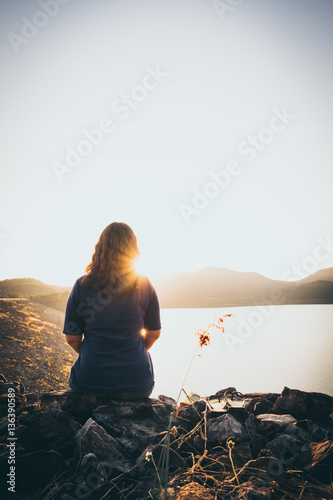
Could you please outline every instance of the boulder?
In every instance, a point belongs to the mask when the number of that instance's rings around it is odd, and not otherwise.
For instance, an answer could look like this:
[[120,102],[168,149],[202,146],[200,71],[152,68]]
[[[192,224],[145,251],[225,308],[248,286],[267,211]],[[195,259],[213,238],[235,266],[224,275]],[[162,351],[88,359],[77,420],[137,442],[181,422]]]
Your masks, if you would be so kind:
[[106,430],[121,446],[128,454],[137,456],[141,454],[144,448],[151,444],[157,444],[165,436],[166,432],[165,427],[158,425],[152,418],[134,419],[115,419],[107,413],[108,407],[99,406],[93,413],[94,420]]
[[259,431],[263,433],[279,432],[288,425],[297,421],[292,415],[287,415],[265,414],[261,414],[256,417],[259,423]]
[[[312,441],[308,433],[304,432],[301,428],[294,424],[289,424],[283,429],[282,433],[290,435],[296,438],[304,444],[309,442]],[[279,435],[278,433],[277,436]]]
[[264,413],[268,413],[272,409],[274,405],[272,401],[269,400],[262,396],[256,398],[250,399],[250,401],[246,404],[245,409],[248,412],[253,413],[257,415]]
[[167,402],[163,402],[152,398],[151,399],[147,398],[142,400],[134,401],[125,401],[107,400],[97,396],[96,401],[97,405],[96,410],[100,412],[99,407],[104,407],[103,411],[107,416],[105,417],[109,419],[111,415],[116,419],[139,419],[150,418],[164,427],[169,425],[170,414],[175,410],[173,404]]
[[177,414],[176,424],[182,427],[187,430],[191,430],[204,416],[204,413],[207,408],[206,402],[200,400],[186,406],[180,409]]
[[[249,444],[247,443],[239,443],[234,446],[232,450],[232,457],[234,464],[235,468],[238,469],[242,468],[245,464],[252,460],[252,456]],[[228,455],[228,460],[230,464],[230,459]]]
[[98,424],[92,419],[91,417],[77,433],[76,433],[74,438],[76,443],[76,453],[81,457],[90,453],[94,454],[98,460],[105,461],[109,463],[113,467],[119,471],[125,473],[129,471],[131,467],[131,465],[128,460],[124,457],[123,453],[115,439],[108,434],[105,429]]
[[63,410],[68,411],[78,416],[81,414],[86,415],[90,415],[97,404],[96,396],[89,394],[80,393],[70,390],[66,391],[52,391],[41,395],[41,407],[45,409],[50,407],[56,405],[60,406]]
[[253,459],[254,458],[258,457],[262,449],[265,448],[266,443],[268,442],[268,438],[267,437],[260,434],[256,434],[252,436],[251,435],[250,447],[252,455]]
[[79,472],[82,476],[87,486],[94,489],[107,481],[112,475],[113,470],[106,462],[101,462],[97,459],[96,455],[92,453],[87,453],[82,459],[79,466]]
[[242,468],[239,472],[238,477],[239,481],[244,481],[248,480],[252,476],[256,476],[263,480],[265,480],[268,482],[276,480],[283,475],[285,470],[283,465],[281,461],[274,457],[260,457],[253,460],[248,461]]
[[229,438],[238,439],[247,436],[247,432],[244,426],[235,419],[231,414],[225,414],[221,416],[207,421],[207,438],[209,442],[217,442],[221,443],[225,441]]
[[71,415],[57,407],[52,407],[46,412],[39,410],[29,413],[19,415],[19,422],[22,426],[18,435],[21,445],[28,451],[35,451],[41,448],[53,449],[57,449],[70,440],[79,429],[81,425],[73,419]]
[[311,394],[303,391],[290,389],[285,386],[280,396],[277,400],[274,406],[273,411],[278,414],[289,413],[299,420],[309,418],[320,421],[328,421],[331,407],[328,403],[329,399],[320,397],[317,393]]
[[308,446],[309,453],[310,457],[310,463],[305,466],[305,471],[306,470],[318,480],[326,484],[331,484],[332,480],[332,476],[333,470],[332,466],[333,462],[333,441],[328,440],[318,443],[311,442]]
[[271,450],[274,455],[278,458],[285,461],[292,461],[293,458],[300,453],[305,443],[294,436],[287,434],[281,434],[270,441],[265,445],[265,449]]
[[246,419],[244,423],[244,425],[250,437],[254,436],[257,432],[259,427],[259,423],[255,416],[251,413],[250,413]]
[[309,419],[302,422],[302,425],[301,423],[297,424],[304,429],[311,437],[311,441],[315,441],[317,442],[324,441],[330,439],[332,439],[333,435],[331,431],[315,423],[313,420]]

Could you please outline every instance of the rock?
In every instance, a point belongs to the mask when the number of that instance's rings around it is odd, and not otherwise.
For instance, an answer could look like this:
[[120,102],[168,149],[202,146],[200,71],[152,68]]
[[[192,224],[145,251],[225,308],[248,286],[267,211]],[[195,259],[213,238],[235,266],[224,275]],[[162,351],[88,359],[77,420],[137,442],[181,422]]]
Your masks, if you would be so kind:
[[94,489],[107,481],[112,475],[113,469],[107,466],[107,464],[98,460],[95,454],[91,453],[87,453],[82,459],[80,463],[79,469],[79,473],[81,473],[84,480],[87,486]]
[[125,473],[129,471],[131,466],[128,460],[126,460],[122,453],[120,448],[115,439],[108,434],[103,427],[102,427],[90,418],[76,434],[74,438],[77,446],[76,453],[82,456],[92,452],[98,460],[106,461],[113,467],[119,471]]
[[310,418],[314,420],[325,421],[329,421],[330,407],[326,401],[330,401],[326,399],[320,400],[318,395],[316,397],[306,392],[302,391],[289,389],[288,387],[284,387],[280,397],[279,397],[274,406],[273,411],[278,414],[289,413],[299,420],[302,419]]
[[209,442],[217,442],[221,443],[225,441],[229,438],[238,439],[247,436],[247,433],[245,427],[235,419],[231,414],[225,414],[221,416],[207,421],[207,438]]
[[250,413],[246,420],[245,419],[244,425],[250,437],[255,435],[257,432],[259,426],[259,422],[258,421],[252,413]]
[[295,437],[288,434],[281,434],[265,445],[265,448],[272,451],[273,454],[278,458],[282,460],[287,461],[291,459],[300,453],[305,443]]
[[176,409],[177,409],[177,404],[176,400],[170,397],[163,395],[159,395],[157,398],[157,400],[163,402],[161,403],[166,403],[170,405]]
[[38,490],[55,479],[56,476],[66,471],[68,466],[66,461],[62,458],[60,454],[53,450],[49,451],[39,450],[34,452],[22,455],[16,458],[16,481],[17,491],[25,494],[31,492]]
[[285,386],[280,396],[274,406],[273,411],[279,414],[286,413],[290,413],[298,419],[304,418],[308,410],[309,402],[308,394],[302,391],[296,390],[292,390]]
[[176,500],[215,500],[215,495],[211,493],[209,489],[203,486],[196,482],[191,482],[181,487],[176,497]]
[[304,444],[310,442],[311,440],[308,434],[304,432],[301,428],[298,427],[294,424],[289,424],[284,428],[283,433],[283,434],[287,434],[292,436],[296,438]]
[[1,395],[6,394],[8,393],[8,389],[13,388],[14,388],[15,392],[15,394],[23,394],[24,390],[24,386],[19,382],[17,381],[9,382],[0,380],[0,393]]
[[180,409],[177,414],[177,424],[183,427],[188,430],[190,430],[202,419],[204,415],[204,411],[207,409],[207,405],[205,401],[197,401],[192,404],[190,404]]
[[225,396],[225,393],[237,392],[237,389],[234,387],[227,387],[227,388],[217,391],[214,396],[218,396],[216,397],[223,396],[221,397]]
[[[215,498],[216,493],[227,500],[238,499],[272,500],[290,492],[296,497],[299,493],[304,498],[333,498],[331,481],[333,434],[333,397],[316,393],[306,393],[285,388],[281,396],[274,394],[252,394],[246,410],[230,411],[220,416],[206,412],[206,401],[199,401],[179,411],[176,418],[176,402],[167,396],[137,401],[115,401],[108,397],[76,393],[72,391],[52,391],[41,396],[41,409],[38,396],[33,394],[26,395],[16,392],[16,459],[19,466],[17,477],[18,492],[14,499],[50,497],[54,494],[62,498],[118,498],[120,490],[129,499],[135,500],[147,498],[156,493],[156,466],[166,453],[165,438],[167,430],[171,424],[169,454],[169,479],[172,486],[168,489],[167,498]],[[7,392],[0,397],[0,469],[8,471],[9,448],[6,443],[7,430]],[[229,437],[233,439],[232,460],[242,487],[237,486],[226,441]],[[284,463],[292,464],[294,474],[285,474]],[[7,492],[5,482],[0,483],[0,498]],[[0,377],[1,384],[10,383]]]
[[97,402],[96,397],[93,395],[75,392],[76,391],[67,390],[69,391],[54,391],[47,393],[41,394],[41,407],[46,408],[57,404],[64,410],[68,411],[75,414],[90,414],[96,406]]
[[304,467],[306,470],[318,480],[326,484],[331,484],[332,480],[333,447],[333,441],[328,440],[318,443],[313,442],[308,445],[308,449],[310,453],[310,464]]
[[256,459],[248,461],[239,472],[238,477],[239,481],[245,481],[252,476],[256,476],[261,479],[271,483],[272,480],[276,480],[283,475],[285,470],[283,465],[281,461],[274,457],[260,457]]
[[169,425],[170,415],[174,409],[172,404],[162,402],[156,399],[147,399],[135,401],[103,401],[103,398],[97,397],[97,404],[96,411],[102,412],[97,409],[102,406],[104,407],[103,411],[107,416],[108,420],[112,416],[116,419],[139,419],[150,418],[165,428]]
[[270,401],[264,397],[260,397],[258,398],[254,398],[252,399],[246,404],[245,409],[248,412],[253,413],[257,415],[264,413],[268,413],[272,409],[274,405],[272,401]]
[[24,395],[26,396],[27,404],[29,404],[40,403],[40,399],[39,395],[38,395],[34,393],[28,393]]
[[306,424],[301,427],[304,428],[312,438],[311,441],[315,441],[318,442],[327,440],[333,438],[332,433],[328,430],[318,425],[312,420],[306,420],[302,422]]
[[152,417],[148,418],[118,418],[114,406],[100,406],[95,409],[93,413],[94,420],[106,430],[130,456],[137,458],[148,445],[159,443],[165,435],[167,426],[166,424],[162,425],[155,415],[155,420],[152,418],[155,412],[151,412]]
[[297,421],[292,415],[287,415],[265,414],[261,414],[256,417],[259,423],[259,431],[265,433],[277,432],[280,431],[288,425]]
[[243,396],[247,399],[255,399],[256,401],[261,400],[268,401],[272,403],[274,405],[276,401],[280,396],[280,394],[278,393],[247,393]]
[[259,434],[256,434],[251,437],[250,446],[251,451],[253,458],[258,457],[260,453],[260,452],[265,446],[268,441],[267,437],[264,436]]
[[81,427],[79,423],[75,421],[69,413],[65,412],[59,408],[54,407],[45,412],[38,410],[31,413],[23,414],[19,415],[19,422],[23,427],[20,433],[20,442],[27,451],[34,451],[40,448],[56,449],[70,439]]
[[247,443],[242,443],[240,444],[236,444],[232,450],[232,457],[234,464],[235,468],[238,469],[242,468],[245,464],[252,460],[252,456],[249,444]]

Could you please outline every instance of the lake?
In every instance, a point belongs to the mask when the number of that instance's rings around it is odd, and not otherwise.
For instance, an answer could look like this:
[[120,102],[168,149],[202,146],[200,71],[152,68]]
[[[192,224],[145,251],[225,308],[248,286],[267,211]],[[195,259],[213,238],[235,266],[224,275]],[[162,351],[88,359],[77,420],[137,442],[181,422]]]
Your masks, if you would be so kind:
[[[152,397],[162,394],[177,398],[199,338],[194,334],[199,328],[204,329],[217,318],[229,313],[234,315],[224,320],[225,334],[219,331],[212,330],[210,345],[198,350],[199,356],[195,357],[184,386],[186,392],[194,391],[202,396],[213,394],[220,389],[233,386],[242,393],[251,392],[281,392],[284,386],[294,389],[327,393],[333,396],[333,305],[291,305],[287,306],[262,306],[219,309],[161,309],[162,332],[160,338],[150,351],[153,359],[156,385]],[[180,400],[184,399],[183,393]]]

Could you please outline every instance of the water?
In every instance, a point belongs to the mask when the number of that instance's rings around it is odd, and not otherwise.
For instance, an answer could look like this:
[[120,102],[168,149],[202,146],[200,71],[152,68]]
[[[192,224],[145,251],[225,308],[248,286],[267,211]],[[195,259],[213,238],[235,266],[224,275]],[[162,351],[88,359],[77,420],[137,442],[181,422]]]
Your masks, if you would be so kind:
[[195,357],[184,386],[186,391],[194,391],[203,396],[213,394],[217,391],[229,386],[234,386],[239,392],[281,392],[284,386],[299,390],[322,392],[333,396],[333,337],[332,333],[333,305],[298,305],[296,306],[246,307],[222,309],[161,309],[162,331],[161,337],[151,349],[154,365],[156,386],[152,397],[162,394],[177,398],[197,344],[198,338],[194,333],[200,328],[206,328],[215,318],[230,313],[234,314],[232,318],[226,318],[224,323],[226,334],[213,330],[210,345],[199,350],[200,357]]

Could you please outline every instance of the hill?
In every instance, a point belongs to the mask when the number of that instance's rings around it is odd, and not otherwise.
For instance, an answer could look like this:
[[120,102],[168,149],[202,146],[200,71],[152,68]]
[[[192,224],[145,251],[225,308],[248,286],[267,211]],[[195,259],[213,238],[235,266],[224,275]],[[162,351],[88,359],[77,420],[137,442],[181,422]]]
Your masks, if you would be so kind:
[[8,279],[0,281],[0,298],[27,298],[33,295],[38,295],[36,294],[44,295],[54,293],[62,293],[70,290],[70,288],[51,285],[46,284],[41,281],[35,279],[29,278],[21,278],[17,279]]
[[66,387],[70,369],[76,357],[74,351],[66,344],[62,333],[64,314],[60,312],[27,299],[0,299],[0,336],[1,358],[1,370],[5,377],[22,382],[27,391],[43,391],[53,388],[61,389]]
[[[161,308],[202,308],[265,305],[274,304],[278,305],[297,304],[333,304],[333,268],[323,269],[304,279],[294,282],[273,280],[257,273],[249,272],[242,272],[213,267],[194,272],[161,275],[152,281],[158,294]],[[28,298],[33,301],[64,312],[65,310],[70,288],[49,285],[37,280],[28,278],[0,281],[0,297]]]
[[296,282],[273,280],[256,273],[233,271],[221,268],[207,268],[196,272],[162,275],[153,282],[160,299],[161,306],[166,308],[217,307],[249,306],[254,305],[279,304],[333,304],[333,268],[323,270],[303,280]]

